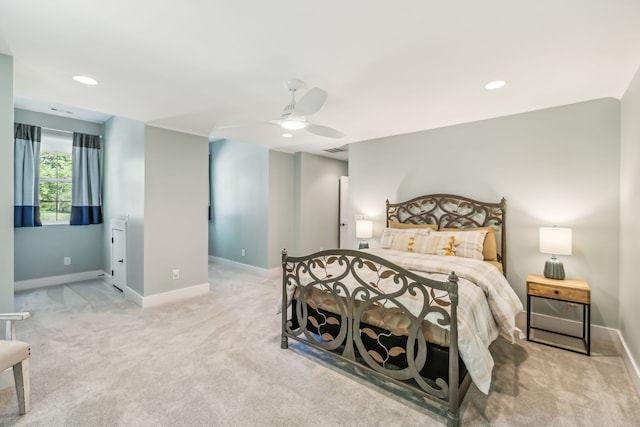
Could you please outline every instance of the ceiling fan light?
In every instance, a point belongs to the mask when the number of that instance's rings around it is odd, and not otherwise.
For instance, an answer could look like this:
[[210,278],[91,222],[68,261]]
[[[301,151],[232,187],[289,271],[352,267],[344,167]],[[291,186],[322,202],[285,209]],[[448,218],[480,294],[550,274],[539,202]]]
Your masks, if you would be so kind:
[[288,120],[284,120],[281,124],[281,128],[282,127],[289,130],[297,130],[302,129],[306,126],[306,122],[302,120],[296,119],[286,119]]

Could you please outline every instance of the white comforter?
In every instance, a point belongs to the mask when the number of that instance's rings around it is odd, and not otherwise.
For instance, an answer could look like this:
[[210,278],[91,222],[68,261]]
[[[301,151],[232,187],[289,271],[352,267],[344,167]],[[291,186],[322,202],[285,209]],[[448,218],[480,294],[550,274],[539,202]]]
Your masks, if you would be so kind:
[[[489,390],[494,362],[488,348],[502,330],[513,341],[517,338],[524,339],[524,334],[515,324],[515,316],[523,310],[523,305],[502,273],[495,267],[486,262],[462,257],[430,255],[387,249],[375,248],[366,251],[384,258],[402,267],[434,280],[445,281],[453,270],[459,278],[458,331],[458,344],[460,355],[466,366],[474,383],[486,395]],[[410,307],[411,302],[403,301]]]

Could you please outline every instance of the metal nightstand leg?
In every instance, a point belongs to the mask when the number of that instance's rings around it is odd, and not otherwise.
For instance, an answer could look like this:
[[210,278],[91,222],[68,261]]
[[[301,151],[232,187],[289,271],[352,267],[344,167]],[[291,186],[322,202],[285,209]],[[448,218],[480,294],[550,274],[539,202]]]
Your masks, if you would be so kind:
[[[589,357],[591,354],[591,346],[590,348],[591,340],[591,332],[590,309],[590,304],[586,304],[583,308],[586,319],[583,318],[583,322],[586,329],[586,339],[585,343],[587,354]],[[585,323],[584,321],[585,319],[586,321]]]
[[527,341],[530,341],[530,329],[531,309],[530,310],[531,303],[531,296],[527,294],[527,322],[526,326],[527,332]]
[[[545,345],[556,348],[562,349],[589,356],[591,355],[591,333],[590,310],[590,304],[582,304],[583,308],[583,315],[582,336],[567,334],[543,328],[531,326],[531,295],[527,295],[527,341],[529,341]],[[539,341],[536,339],[531,339],[530,332],[532,328],[537,330],[573,338],[579,339],[583,342],[585,350],[583,351],[578,350],[564,346],[544,341]]]

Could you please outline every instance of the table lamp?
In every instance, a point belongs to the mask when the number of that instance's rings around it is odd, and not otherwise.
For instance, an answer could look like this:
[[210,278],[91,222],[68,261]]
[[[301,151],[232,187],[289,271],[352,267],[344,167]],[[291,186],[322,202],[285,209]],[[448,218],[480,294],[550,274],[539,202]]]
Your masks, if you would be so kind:
[[570,228],[550,227],[540,227],[539,238],[539,251],[542,253],[551,254],[551,258],[546,261],[544,269],[544,276],[553,279],[565,279],[565,274],[562,262],[556,258],[556,255],[571,255],[572,251],[572,231]]
[[372,237],[372,221],[368,220],[356,220],[356,238],[362,239],[359,245],[359,249],[364,249],[369,247],[369,246],[366,240]]

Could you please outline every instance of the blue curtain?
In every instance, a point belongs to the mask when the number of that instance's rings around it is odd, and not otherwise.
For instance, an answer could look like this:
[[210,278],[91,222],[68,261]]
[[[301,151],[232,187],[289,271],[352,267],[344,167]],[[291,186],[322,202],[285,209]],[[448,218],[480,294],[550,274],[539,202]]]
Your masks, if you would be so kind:
[[15,123],[14,128],[14,227],[28,227],[41,226],[39,202],[39,178],[41,134],[41,128],[37,126]]
[[74,133],[73,137],[72,160],[72,203],[70,225],[85,225],[102,223],[101,181],[100,164],[101,151],[100,136]]

